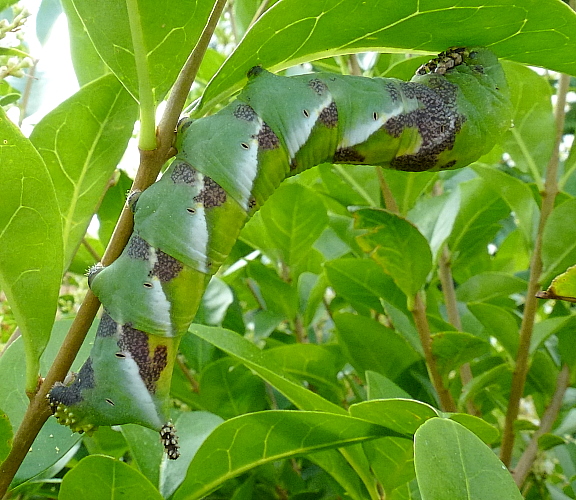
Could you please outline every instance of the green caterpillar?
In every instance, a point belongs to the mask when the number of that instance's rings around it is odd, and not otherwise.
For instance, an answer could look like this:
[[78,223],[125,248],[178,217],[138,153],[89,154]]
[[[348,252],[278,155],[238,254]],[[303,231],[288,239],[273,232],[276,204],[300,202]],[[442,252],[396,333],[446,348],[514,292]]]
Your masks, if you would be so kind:
[[394,79],[314,74],[286,78],[274,75],[257,66],[248,72],[248,84],[234,102],[210,117],[180,122],[177,143],[178,154],[161,179],[144,192],[132,194],[128,201],[134,212],[134,232],[124,252],[111,266],[90,270],[89,285],[105,307],[91,355],[73,381],[67,385],[57,384],[47,396],[57,420],[78,432],[91,431],[97,426],[136,423],[159,431],[169,458],[176,459],[179,454],[176,435],[166,416],[172,369],[180,336],[186,332],[193,319],[210,276],[216,272],[232,248],[244,223],[268,198],[284,178],[324,162],[376,165],[411,172],[462,168],[489,151],[511,124],[511,108],[507,83],[497,57],[485,48],[451,48],[420,68],[409,83]]

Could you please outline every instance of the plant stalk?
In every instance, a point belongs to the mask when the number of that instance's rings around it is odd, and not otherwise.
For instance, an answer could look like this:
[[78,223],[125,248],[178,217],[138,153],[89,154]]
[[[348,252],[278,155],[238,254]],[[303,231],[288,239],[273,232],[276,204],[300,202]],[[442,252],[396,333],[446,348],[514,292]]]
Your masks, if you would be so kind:
[[[20,425],[14,436],[13,445],[7,457],[0,465],[0,496],[4,497],[15,475],[41,428],[51,414],[46,398],[49,391],[55,383],[64,380],[101,304],[92,292],[88,291],[73,323],[51,367],[38,391],[33,397]],[[158,148],[153,150],[140,150],[140,166],[131,190],[134,191],[143,190],[154,183],[163,164],[173,153],[171,146],[177,120],[182,109],[220,15],[227,0],[218,0],[212,12],[209,20],[198,42],[181,71],[173,88],[158,130]],[[120,255],[132,232],[133,226],[133,218],[129,207],[124,207],[102,260],[102,265],[109,265]]]
[[424,352],[425,360],[429,375],[433,385],[437,392],[441,410],[448,412],[457,412],[455,403],[449,390],[445,387],[441,376],[438,370],[435,357],[432,352],[431,332],[426,314],[425,306],[419,291],[414,298],[414,305],[412,312],[415,323]]
[[544,229],[548,218],[553,211],[555,199],[558,192],[557,177],[559,162],[559,148],[562,138],[564,126],[566,97],[569,86],[569,76],[562,74],[559,81],[555,114],[556,129],[555,146],[547,166],[546,177],[542,198],[540,218],[535,244],[530,266],[530,275],[523,317],[520,329],[519,347],[512,380],[509,402],[504,427],[500,453],[500,459],[508,467],[510,466],[515,436],[514,431],[514,423],[518,416],[520,401],[523,395],[527,375],[529,368],[529,350],[538,304],[536,294],[541,288],[540,279],[543,267],[541,257]]
[[564,365],[558,375],[554,394],[542,417],[539,428],[534,433],[528,445],[517,464],[513,473],[513,477],[518,487],[521,488],[525,481],[529,473],[536,458],[538,450],[538,441],[541,436],[551,431],[553,425],[557,417],[561,407],[564,395],[570,384],[570,371],[568,366]]

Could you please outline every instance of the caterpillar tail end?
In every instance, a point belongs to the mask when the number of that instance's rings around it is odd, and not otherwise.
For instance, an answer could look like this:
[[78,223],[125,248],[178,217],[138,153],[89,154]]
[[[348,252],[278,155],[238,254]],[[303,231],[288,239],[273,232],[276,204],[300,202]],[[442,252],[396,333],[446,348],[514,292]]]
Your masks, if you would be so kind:
[[160,431],[160,435],[161,441],[164,447],[164,450],[170,460],[176,460],[180,455],[178,440],[175,428],[172,422],[167,422]]
[[87,422],[79,421],[72,408],[60,401],[58,397],[58,393],[66,388],[64,384],[57,383],[46,396],[49,405],[53,415],[55,417],[59,424],[67,426],[74,432],[77,432],[81,434],[85,433],[90,436],[94,431],[98,429],[98,426]]

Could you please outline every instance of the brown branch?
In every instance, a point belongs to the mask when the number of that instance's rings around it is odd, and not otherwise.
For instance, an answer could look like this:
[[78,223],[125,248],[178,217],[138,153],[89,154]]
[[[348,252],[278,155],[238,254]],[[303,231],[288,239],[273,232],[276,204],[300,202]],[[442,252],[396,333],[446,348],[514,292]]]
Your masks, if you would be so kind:
[[[13,445],[8,456],[0,466],[0,495],[4,495],[39,431],[51,413],[46,398],[49,391],[56,382],[64,380],[89,329],[98,310],[100,303],[90,290],[88,291],[75,319],[44,381],[33,398],[13,439]],[[172,90],[166,109],[158,128],[158,149],[140,152],[140,166],[131,190],[144,190],[155,181],[162,166],[172,154],[172,141],[177,120],[185,101],[220,15],[227,0],[218,0],[212,12],[209,20],[197,44],[180,73]],[[129,207],[124,207],[102,260],[103,265],[108,265],[120,255],[132,232],[133,226],[133,218]]]
[[399,214],[399,207],[393,194],[385,178],[381,167],[376,167],[376,170],[380,188],[386,209],[394,213]]
[[433,385],[438,394],[441,411],[453,412],[457,411],[456,406],[451,394],[445,386],[436,364],[436,360],[432,352],[432,346],[431,333],[426,313],[425,306],[420,293],[416,293],[414,300],[414,305],[412,312],[415,323],[424,352],[425,360],[428,372]]
[[530,266],[530,275],[525,306],[520,332],[519,347],[512,380],[511,389],[500,452],[500,458],[506,466],[510,465],[515,436],[514,431],[514,423],[518,416],[520,401],[523,395],[527,375],[529,368],[529,350],[538,304],[537,292],[542,288],[539,281],[543,266],[541,256],[544,227],[549,216],[553,211],[555,199],[558,192],[557,176],[559,161],[559,148],[562,138],[564,126],[566,96],[569,86],[569,76],[561,75],[559,81],[557,96],[557,104],[555,112],[556,130],[555,146],[548,164],[547,169],[537,236]]
[[556,383],[556,388],[551,400],[542,417],[539,429],[535,431],[527,447],[521,457],[513,473],[513,477],[518,487],[521,488],[525,481],[537,456],[538,448],[538,441],[541,436],[551,431],[553,425],[561,408],[564,395],[570,384],[570,371],[568,366],[564,365],[558,375]]
[[[451,259],[450,252],[446,244],[442,250],[439,260],[439,271],[438,273],[441,284],[449,322],[459,331],[462,331],[462,327],[460,315],[457,306],[457,302],[451,267]],[[464,363],[460,368],[460,376],[463,386],[472,381],[473,375],[469,363]],[[481,413],[477,410],[472,401],[467,401],[467,412],[478,417]]]

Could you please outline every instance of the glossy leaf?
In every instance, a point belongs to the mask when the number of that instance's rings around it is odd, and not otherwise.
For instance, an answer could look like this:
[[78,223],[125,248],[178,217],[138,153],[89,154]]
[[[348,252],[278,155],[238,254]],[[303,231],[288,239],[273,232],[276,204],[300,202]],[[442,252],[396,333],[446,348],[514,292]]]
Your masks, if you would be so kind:
[[[555,128],[552,109],[551,90],[549,81],[538,74],[530,68],[517,64],[505,63],[504,67],[511,90],[511,94],[514,111],[513,119],[514,125],[506,134],[503,145],[518,168],[523,172],[527,173],[542,187],[540,178],[544,176],[544,169],[548,162],[554,146]],[[526,224],[530,222],[527,217],[525,194],[516,200],[516,204],[523,204],[525,208],[516,215],[525,219],[518,219],[522,222],[524,234],[529,229],[530,242],[534,234]],[[515,187],[516,194],[520,194],[521,188]],[[507,184],[514,182],[508,179]]]
[[576,199],[571,199],[556,207],[555,209],[547,220],[543,236],[542,254],[543,268],[541,282],[546,284],[558,274],[564,271],[576,262],[576,229],[573,222],[576,220]]
[[380,425],[384,425],[398,432],[408,434],[414,434],[419,427],[427,420],[439,415],[438,411],[430,405],[415,400],[393,399],[385,400],[374,400],[358,403],[351,406],[349,411],[351,415]]
[[564,300],[570,302],[576,302],[576,266],[572,266],[563,273],[555,277],[546,291],[537,293],[539,298]]
[[[209,108],[241,87],[248,69],[258,64],[275,71],[303,62],[333,55],[360,52],[371,50],[384,52],[399,49],[433,53],[443,50],[457,39],[460,45],[481,43],[490,46],[500,57],[576,74],[576,66],[571,62],[571,56],[576,47],[576,15],[565,5],[554,0],[525,2],[520,8],[514,0],[491,0],[464,5],[454,1],[443,2],[441,7],[435,2],[388,2],[384,8],[379,0],[370,0],[359,3],[355,0],[330,0],[323,2],[309,2],[305,0],[285,0],[279,2],[262,16],[247,34],[207,89],[203,99],[204,106]],[[536,34],[527,19],[546,19]],[[524,30],[531,33],[529,39]],[[461,28],[466,23],[466,31]]]
[[[517,178],[488,166],[476,165],[472,167],[492,189],[494,189],[506,202],[514,213],[518,220],[518,226],[521,230],[527,243],[531,243],[535,238],[540,212],[531,190],[528,185]],[[533,94],[538,95],[538,94],[532,91]]]
[[441,375],[448,377],[451,371],[456,369],[463,364],[483,355],[489,353],[490,349],[489,343],[482,339],[468,333],[462,332],[440,332],[432,335],[432,351],[437,361],[438,369]]
[[232,356],[242,361],[246,366],[254,371],[261,377],[282,393],[298,407],[303,410],[323,411],[340,414],[347,413],[344,409],[334,404],[314,393],[295,383],[278,371],[278,367],[265,361],[260,350],[251,342],[234,332],[220,328],[197,325],[193,325],[189,328],[193,334],[217,347]]
[[345,446],[371,439],[388,435],[398,435],[394,431],[353,417],[318,412],[288,411],[268,411],[243,415],[227,421],[217,427],[201,446],[190,465],[186,478],[174,496],[174,500],[200,498],[212,491],[228,479],[234,477],[255,467],[279,459],[325,449]]
[[506,468],[498,459],[492,450],[483,443],[479,438],[462,426],[451,420],[435,418],[430,420],[420,427],[415,435],[415,467],[422,500],[435,500],[441,498],[469,500],[491,500],[495,498],[514,500],[523,498]]
[[241,238],[281,263],[290,267],[297,266],[307,258],[313,244],[328,224],[328,219],[324,205],[320,197],[315,193],[301,184],[283,184],[271,198],[247,225],[242,234]]
[[0,113],[0,153],[2,160],[2,174],[0,178],[0,191],[2,195],[0,206],[0,287],[5,292],[25,342],[26,356],[27,389],[32,392],[36,388],[39,364],[39,359],[47,344],[55,315],[60,283],[63,271],[62,225],[54,186],[44,162],[32,144],[6,116],[3,109]]
[[390,302],[398,308],[404,308],[406,303],[406,297],[398,288],[390,276],[374,261],[370,259],[359,259],[343,258],[329,261],[324,266],[325,272],[329,282],[336,292],[347,300],[354,306],[361,308],[368,307],[380,313],[384,313],[383,300]]
[[355,368],[358,375],[363,378],[366,371],[371,370],[381,374],[392,380],[394,380],[411,365],[421,359],[419,355],[401,335],[370,318],[348,313],[343,313],[334,316],[334,320],[337,330],[338,343],[349,361]]
[[127,500],[141,500],[145,498],[151,500],[159,500],[163,498],[146,477],[125,463],[110,457],[98,455],[94,455],[83,458],[64,478],[60,487],[59,500],[74,500],[85,497],[85,492],[90,492],[90,498],[97,500],[110,500],[120,497]]
[[[133,0],[139,23],[133,29],[141,30],[144,58],[138,62],[148,81],[147,91],[152,91],[156,104],[162,99],[172,85],[179,71],[198,39],[213,5],[212,0],[186,0],[171,5],[169,9],[163,4],[148,0]],[[139,87],[134,46],[126,2],[107,0],[95,3],[89,0],[72,0],[74,7],[81,19],[85,30],[102,59],[133,96],[138,99]]]
[[62,217],[65,258],[65,266],[69,265],[82,239],[115,169],[123,154],[133,130],[134,122],[137,117],[137,104],[114,76],[109,74],[87,85],[44,117],[34,129],[30,139],[45,161],[55,188]]
[[396,284],[409,298],[414,296],[424,284],[432,266],[432,256],[429,244],[417,228],[405,219],[385,210],[367,209],[362,209],[355,212],[358,228],[368,230],[357,238],[360,245],[393,279]]

